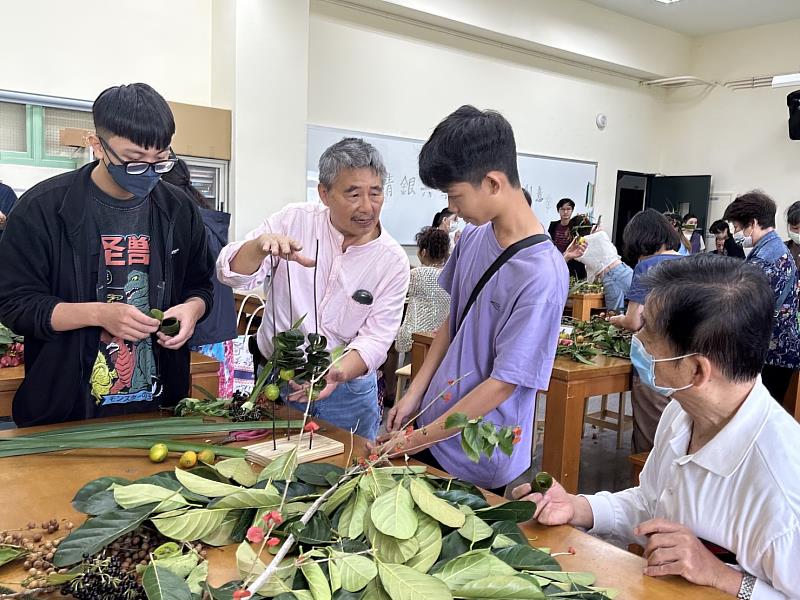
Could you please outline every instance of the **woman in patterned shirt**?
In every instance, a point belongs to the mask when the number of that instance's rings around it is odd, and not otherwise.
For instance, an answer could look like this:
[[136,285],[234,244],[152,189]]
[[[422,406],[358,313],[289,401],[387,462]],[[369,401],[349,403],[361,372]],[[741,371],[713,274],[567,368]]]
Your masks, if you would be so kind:
[[441,271],[449,256],[450,248],[449,234],[440,229],[426,226],[415,237],[418,248],[418,256],[422,266],[411,270],[407,311],[397,337],[395,347],[399,353],[411,351],[413,333],[437,330],[442,324],[450,311],[450,296],[439,286],[438,279]]
[[763,192],[756,190],[739,196],[726,209],[723,220],[732,222],[735,231],[734,236],[743,237],[743,246],[753,248],[746,260],[758,267],[765,273],[773,289],[776,301],[772,338],[762,374],[762,380],[774,399],[782,404],[793,374],[800,366],[800,329],[797,316],[798,308],[797,269],[793,257],[774,229],[776,210],[776,203]]

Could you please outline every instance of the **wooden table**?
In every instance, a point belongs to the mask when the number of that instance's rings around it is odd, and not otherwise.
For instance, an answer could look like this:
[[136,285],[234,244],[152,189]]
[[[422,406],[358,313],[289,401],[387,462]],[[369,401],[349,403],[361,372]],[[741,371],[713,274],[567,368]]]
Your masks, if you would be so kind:
[[[219,362],[214,359],[192,351],[190,361],[191,384],[200,386],[215,395],[219,388]],[[24,378],[24,366],[0,368],[0,416],[10,416],[13,398]],[[193,396],[200,392],[191,388],[188,393]]]
[[[84,450],[0,459],[0,489],[6,490],[6,501],[0,514],[0,530],[22,527],[30,521],[39,522],[53,518],[72,520],[76,525],[84,521],[84,515],[75,511],[69,502],[77,490],[89,481],[104,476],[113,475],[133,479],[176,467],[177,459],[173,455],[163,464],[150,463],[143,450]],[[552,552],[565,551],[572,546],[576,555],[557,557],[565,570],[594,572],[597,577],[597,585],[619,589],[619,599],[673,600],[679,597],[683,600],[721,600],[729,597],[708,588],[695,586],[679,578],[652,579],[642,575],[645,560],[568,526],[547,528],[531,522],[521,526],[535,546],[550,547]],[[209,551],[209,584],[216,586],[238,578],[235,565],[235,545]],[[350,434],[328,425],[324,434],[344,442],[346,450],[344,454],[326,460],[343,466],[350,444]],[[22,577],[22,568],[9,565],[0,569],[0,582],[19,581]],[[0,431],[0,437],[14,437],[19,431]],[[486,495],[491,503],[503,501],[495,496]],[[43,430],[51,427],[26,430],[25,432]],[[360,448],[363,441],[357,440]]]
[[591,318],[591,309],[602,309],[605,305],[605,298],[603,293],[576,293],[568,296],[568,300],[572,302],[572,317],[576,320],[587,321]]
[[[584,411],[586,399],[592,396],[630,391],[631,362],[626,359],[597,356],[591,366],[564,358],[556,358],[547,392],[542,468],[556,477],[569,492],[577,494],[582,434],[584,423]],[[418,371],[433,339],[433,333],[417,333],[412,335],[412,379]]]

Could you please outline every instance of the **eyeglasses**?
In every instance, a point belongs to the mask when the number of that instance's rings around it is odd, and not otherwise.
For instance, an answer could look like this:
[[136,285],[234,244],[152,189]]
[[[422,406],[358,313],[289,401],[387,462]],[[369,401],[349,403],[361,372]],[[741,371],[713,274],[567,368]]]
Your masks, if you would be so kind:
[[156,174],[164,174],[172,170],[177,162],[177,158],[170,146],[170,158],[160,161],[153,162],[139,161],[123,161],[117,154],[107,143],[107,142],[98,136],[103,148],[111,154],[125,169],[127,174],[134,175],[140,175],[144,173],[151,167]]

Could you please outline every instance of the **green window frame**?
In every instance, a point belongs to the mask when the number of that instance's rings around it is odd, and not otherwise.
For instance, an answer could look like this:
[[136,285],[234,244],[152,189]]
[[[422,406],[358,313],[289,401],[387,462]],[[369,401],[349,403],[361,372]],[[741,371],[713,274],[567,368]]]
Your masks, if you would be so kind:
[[26,128],[27,152],[9,151],[0,151],[0,163],[44,167],[74,169],[79,165],[76,160],[61,157],[49,156],[45,154],[44,106],[26,104]]

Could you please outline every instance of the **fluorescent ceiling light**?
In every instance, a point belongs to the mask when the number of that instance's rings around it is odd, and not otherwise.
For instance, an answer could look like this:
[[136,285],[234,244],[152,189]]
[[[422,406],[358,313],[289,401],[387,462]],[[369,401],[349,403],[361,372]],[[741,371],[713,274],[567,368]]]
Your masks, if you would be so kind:
[[800,86],[800,73],[796,73],[792,74],[782,75],[773,76],[771,86],[774,88],[779,87],[796,86]]
[[665,4],[669,4],[674,3],[680,1],[678,0],[655,0],[658,2]]

